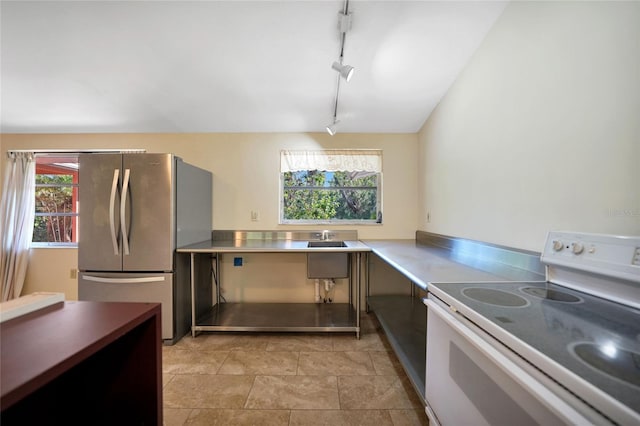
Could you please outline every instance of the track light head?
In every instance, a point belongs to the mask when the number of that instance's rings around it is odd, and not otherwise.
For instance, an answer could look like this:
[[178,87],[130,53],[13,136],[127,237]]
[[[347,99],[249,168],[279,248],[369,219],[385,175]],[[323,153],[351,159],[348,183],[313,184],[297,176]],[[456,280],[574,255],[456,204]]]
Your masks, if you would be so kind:
[[332,65],[332,69],[333,69],[340,73],[341,76],[348,82],[349,82],[353,75],[355,68],[349,65],[344,65],[336,61]]
[[338,120],[334,120],[333,124],[330,125],[326,127],[326,131],[327,131],[329,135],[333,136],[336,134],[338,125],[341,122]]

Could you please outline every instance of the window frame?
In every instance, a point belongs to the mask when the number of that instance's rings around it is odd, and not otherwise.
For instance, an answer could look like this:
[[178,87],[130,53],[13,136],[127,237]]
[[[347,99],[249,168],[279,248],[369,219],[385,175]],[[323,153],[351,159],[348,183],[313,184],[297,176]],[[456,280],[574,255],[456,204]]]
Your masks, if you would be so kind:
[[[54,247],[73,248],[77,247],[78,237],[78,222],[79,218],[78,203],[78,192],[79,186],[78,173],[78,169],[67,168],[70,173],[73,176],[71,184],[47,184],[37,183],[37,177],[34,186],[36,194],[39,188],[54,187],[72,189],[72,212],[54,213],[37,212],[37,203],[36,204],[36,211],[34,213],[34,233],[31,238],[31,247],[38,248]],[[35,225],[36,219],[43,217],[72,217],[71,227],[72,237],[73,241],[33,241],[36,227]],[[78,157],[81,152],[72,151],[67,152],[35,152],[34,160],[36,169],[34,174],[38,175],[57,174],[62,175],[65,173],[55,173],[56,166],[50,166],[46,163],[38,163],[38,158],[63,158],[67,159],[71,158],[75,158],[75,164],[78,164]],[[59,168],[60,172],[65,169]],[[45,172],[50,171],[50,173]]]
[[[383,175],[382,171],[378,172],[371,172],[375,174],[377,183],[376,188],[376,207],[377,215],[376,219],[287,219],[284,217],[285,211],[285,172],[280,171],[279,176],[279,225],[383,225],[383,189]],[[319,191],[343,188],[359,188],[357,187],[318,187],[317,190]]]

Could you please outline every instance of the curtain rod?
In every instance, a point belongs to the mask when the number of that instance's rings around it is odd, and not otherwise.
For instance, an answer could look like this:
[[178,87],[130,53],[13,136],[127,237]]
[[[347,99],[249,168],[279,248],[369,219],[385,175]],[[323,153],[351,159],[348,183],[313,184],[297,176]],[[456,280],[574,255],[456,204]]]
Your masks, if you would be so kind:
[[84,149],[36,149],[32,150],[8,150],[7,152],[8,154],[15,153],[34,153],[36,154],[41,153],[53,154],[62,153],[107,153],[111,152],[130,153],[145,153],[146,149]]

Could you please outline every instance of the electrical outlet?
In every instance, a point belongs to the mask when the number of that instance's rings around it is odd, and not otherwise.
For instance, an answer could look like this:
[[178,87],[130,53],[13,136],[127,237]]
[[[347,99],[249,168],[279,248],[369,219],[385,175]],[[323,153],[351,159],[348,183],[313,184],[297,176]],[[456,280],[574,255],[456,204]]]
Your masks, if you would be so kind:
[[69,278],[72,279],[77,279],[77,269],[75,268],[71,268],[70,271]]
[[260,216],[259,211],[253,211],[252,209],[251,214],[251,221],[258,221],[260,220]]

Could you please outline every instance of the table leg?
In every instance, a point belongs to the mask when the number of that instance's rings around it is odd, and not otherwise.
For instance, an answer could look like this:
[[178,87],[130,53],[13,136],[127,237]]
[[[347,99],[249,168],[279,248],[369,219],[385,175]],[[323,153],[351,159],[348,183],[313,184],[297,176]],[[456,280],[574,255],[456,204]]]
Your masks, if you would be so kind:
[[191,319],[192,323],[191,326],[191,330],[192,338],[196,336],[195,326],[196,328],[196,304],[195,293],[196,295],[195,286],[195,253],[190,253],[190,273],[191,295]]

